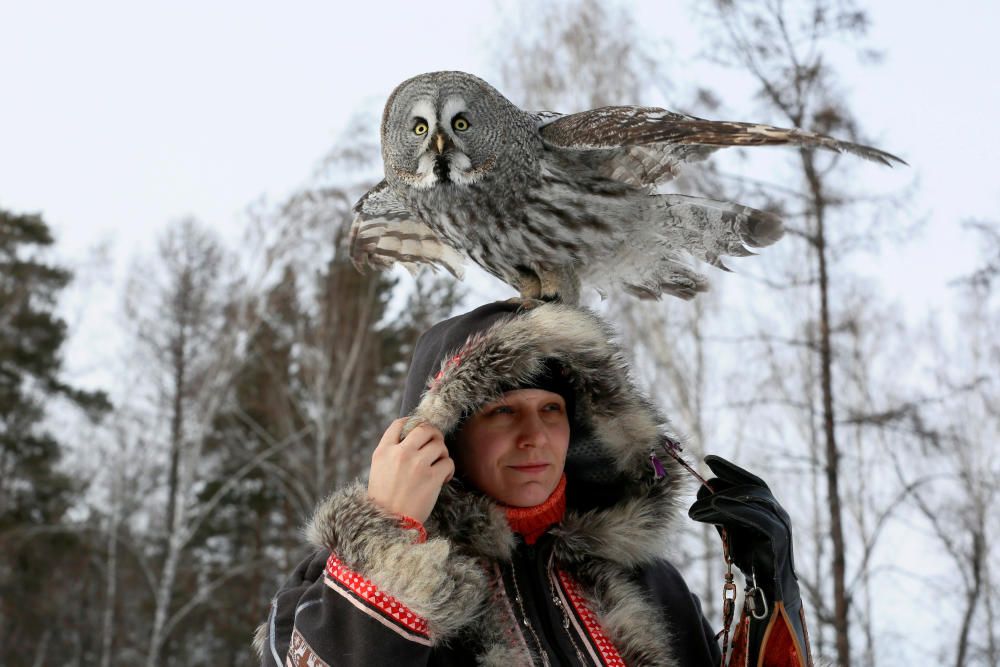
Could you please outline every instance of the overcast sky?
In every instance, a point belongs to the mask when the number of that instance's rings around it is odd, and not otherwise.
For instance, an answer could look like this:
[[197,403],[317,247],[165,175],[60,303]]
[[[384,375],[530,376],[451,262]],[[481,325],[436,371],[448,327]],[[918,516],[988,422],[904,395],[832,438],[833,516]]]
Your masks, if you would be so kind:
[[[20,212],[41,212],[57,234],[59,258],[79,264],[97,243],[110,243],[109,277],[118,280],[136,251],[148,251],[163,226],[189,213],[212,225],[229,241],[238,238],[246,205],[264,196],[274,202],[309,180],[319,160],[341,136],[346,121],[360,108],[378,108],[395,85],[415,73],[439,69],[461,69],[489,76],[496,55],[484,45],[495,44],[496,5],[477,2],[169,2],[0,2],[0,207]],[[881,147],[903,156],[913,167],[892,171],[866,166],[859,177],[889,192],[916,183],[917,195],[909,218],[929,221],[918,239],[904,248],[886,249],[871,269],[886,278],[886,292],[909,303],[939,303],[948,298],[947,281],[975,259],[975,248],[958,223],[965,218],[1000,216],[1000,188],[993,164],[1000,143],[997,27],[1000,21],[997,2],[958,0],[944,6],[895,0],[871,3],[871,43],[886,52],[883,64],[865,68],[849,57],[838,62],[844,89],[868,136]],[[692,22],[689,2],[632,2],[646,35],[673,43],[671,70],[677,76],[700,50],[710,47]],[[70,363],[82,377],[101,363],[90,356],[120,298],[116,282],[102,291],[91,287],[68,317],[80,333],[72,346]],[[756,108],[732,73],[691,68],[691,75],[719,77],[705,85],[729,91],[724,109],[745,113]],[[682,90],[696,81],[671,82]]]

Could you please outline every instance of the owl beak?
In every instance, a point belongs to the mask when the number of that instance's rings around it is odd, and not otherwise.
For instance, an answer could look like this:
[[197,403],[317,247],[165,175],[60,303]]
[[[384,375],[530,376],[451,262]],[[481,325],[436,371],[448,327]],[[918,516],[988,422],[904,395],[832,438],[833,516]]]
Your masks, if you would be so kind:
[[438,132],[432,137],[432,142],[438,155],[442,155],[455,147],[451,138],[443,132]]

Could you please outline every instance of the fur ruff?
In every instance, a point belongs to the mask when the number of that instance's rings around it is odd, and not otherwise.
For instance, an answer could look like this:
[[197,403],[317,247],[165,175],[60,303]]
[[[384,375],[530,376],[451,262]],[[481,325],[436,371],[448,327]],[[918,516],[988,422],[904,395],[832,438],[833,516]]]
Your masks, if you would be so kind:
[[320,505],[306,528],[306,535],[310,542],[334,552],[346,566],[366,577],[381,589],[393,596],[427,621],[432,642],[444,640],[474,620],[482,613],[488,577],[475,558],[452,553],[452,542],[442,537],[433,538],[422,544],[414,544],[412,531],[402,529],[397,517],[383,510],[371,501],[363,484],[358,482],[332,495]]
[[[464,416],[501,394],[505,386],[529,381],[544,370],[546,361],[553,358],[570,373],[568,379],[576,394],[574,434],[567,457],[567,475],[571,486],[574,480],[569,471],[585,450],[597,449],[614,468],[616,475],[605,483],[618,489],[614,503],[582,511],[569,505],[562,525],[556,532],[561,542],[557,554],[564,563],[596,556],[631,568],[663,557],[679,516],[679,500],[684,484],[677,462],[665,457],[660,459],[668,475],[662,480],[654,479],[648,455],[661,452],[664,436],[670,434],[668,422],[635,387],[629,376],[627,363],[614,341],[610,327],[588,310],[557,304],[545,304],[498,323],[470,340],[459,353],[460,361],[442,363],[440,376],[421,399],[409,421],[410,426],[427,421],[447,434],[455,430]],[[513,543],[502,514],[486,519],[494,503],[470,498],[455,479],[439,501],[430,519],[441,520],[449,537],[469,536],[475,554],[500,559]]]
[[585,596],[591,609],[595,610],[602,627],[615,644],[626,664],[647,667],[681,667],[669,650],[670,630],[662,620],[642,589],[630,578],[628,569],[616,563],[601,559],[590,559],[573,574],[589,593]]
[[[566,370],[576,396],[573,436],[567,458],[568,484],[574,485],[570,470],[576,458],[598,451],[602,470],[613,469],[612,479],[603,481],[616,490],[615,500],[604,506],[582,509],[568,503],[565,518],[554,531],[556,561],[581,582],[602,625],[629,665],[676,666],[663,639],[667,632],[655,606],[648,601],[630,575],[635,568],[663,558],[678,515],[678,498],[682,490],[679,467],[671,458],[660,459],[668,475],[655,480],[649,459],[669,432],[667,421],[635,387],[608,325],[586,309],[546,303],[506,319],[470,339],[460,351],[457,364],[450,356],[406,424],[408,429],[427,421],[449,435],[465,417],[513,383],[530,381],[554,358]],[[372,505],[360,485],[336,493],[319,508],[307,531],[312,542],[335,551],[342,560],[428,620],[437,643],[474,628],[481,649],[479,665],[530,664],[530,649],[507,629],[514,619],[494,592],[500,583],[488,574],[486,563],[509,560],[516,542],[501,509],[493,501],[465,490],[458,479],[445,487],[426,526],[430,540],[416,546],[391,516]],[[414,572],[427,573],[413,581]]]
[[251,643],[254,653],[260,658],[263,654],[264,648],[267,642],[268,630],[268,622],[265,621],[256,627]]

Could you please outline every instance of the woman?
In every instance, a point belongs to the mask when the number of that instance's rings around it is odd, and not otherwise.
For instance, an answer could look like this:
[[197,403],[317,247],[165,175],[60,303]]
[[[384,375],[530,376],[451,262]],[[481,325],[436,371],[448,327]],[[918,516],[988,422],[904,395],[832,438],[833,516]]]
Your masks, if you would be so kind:
[[392,423],[373,454],[369,479],[332,494],[318,509],[306,532],[320,550],[300,566],[274,600],[269,618],[258,634],[264,665],[504,665],[719,665],[720,650],[695,598],[676,569],[663,558],[674,532],[682,479],[675,463],[657,458],[666,420],[634,387],[607,325],[586,310],[548,303],[526,311],[501,301],[437,324],[420,338],[409,373],[401,412],[409,417]]

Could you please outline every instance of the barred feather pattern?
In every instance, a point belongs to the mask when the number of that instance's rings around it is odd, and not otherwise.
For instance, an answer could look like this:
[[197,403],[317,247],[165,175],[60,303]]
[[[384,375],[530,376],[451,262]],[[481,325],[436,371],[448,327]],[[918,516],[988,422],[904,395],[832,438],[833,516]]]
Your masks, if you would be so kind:
[[693,267],[695,259],[727,271],[722,256],[742,257],[754,254],[748,248],[760,248],[776,242],[783,234],[781,222],[771,214],[740,205],[684,195],[656,195],[628,185],[592,177],[588,182],[560,160],[543,162],[540,180],[520,196],[506,203],[518,208],[516,219],[493,205],[488,193],[469,190],[469,203],[440,213],[433,204],[418,208],[436,234],[454,245],[489,272],[514,285],[523,271],[554,271],[557,267],[572,266],[583,280],[601,291],[623,289],[641,298],[660,298],[663,294],[689,299],[708,289],[708,279]]
[[386,178],[357,204],[351,239],[356,263],[383,268],[399,262],[412,271],[427,265],[461,275],[461,258],[469,259],[521,291],[523,298],[558,297],[574,303],[581,281],[601,291],[624,290],[642,299],[666,295],[689,299],[708,289],[708,279],[697,269],[700,262],[725,270],[724,256],[742,257],[781,238],[781,225],[772,215],[733,203],[655,193],[655,188],[675,177],[683,166],[704,159],[721,147],[783,145],[849,153],[883,165],[906,164],[899,158],[882,150],[803,130],[753,123],[706,120],[654,107],[624,106],[605,107],[567,115],[550,112],[529,113],[518,108],[486,82],[463,72],[438,72],[417,76],[397,86],[386,105],[382,126],[382,148]]
[[413,274],[424,265],[434,269],[443,268],[459,279],[464,275],[463,259],[453,246],[442,242],[432,229],[418,219],[397,201],[384,180],[363,197],[354,207],[355,216],[350,233],[349,241],[355,266],[359,268],[366,264],[380,268],[386,268],[398,262]]
[[585,149],[610,148],[614,150],[633,145],[698,145],[706,147],[784,145],[823,149],[850,154],[888,166],[906,163],[896,156],[878,149],[795,128],[784,128],[758,123],[706,120],[653,107],[609,106],[566,116],[553,120],[541,120],[540,132],[548,144],[566,148]]

